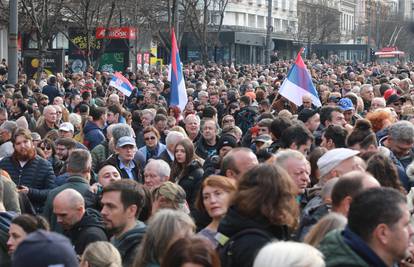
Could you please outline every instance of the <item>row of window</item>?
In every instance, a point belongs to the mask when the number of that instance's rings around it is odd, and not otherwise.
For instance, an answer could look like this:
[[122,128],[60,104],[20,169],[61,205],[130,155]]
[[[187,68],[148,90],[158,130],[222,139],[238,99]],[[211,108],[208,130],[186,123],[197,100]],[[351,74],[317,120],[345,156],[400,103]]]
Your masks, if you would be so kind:
[[[267,25],[267,17],[253,14],[240,13],[236,12],[226,12],[224,20],[224,25],[244,26],[253,28],[266,29]],[[291,32],[295,30],[297,22],[278,18],[273,18],[272,22],[273,26],[275,32],[281,31],[286,32]]]

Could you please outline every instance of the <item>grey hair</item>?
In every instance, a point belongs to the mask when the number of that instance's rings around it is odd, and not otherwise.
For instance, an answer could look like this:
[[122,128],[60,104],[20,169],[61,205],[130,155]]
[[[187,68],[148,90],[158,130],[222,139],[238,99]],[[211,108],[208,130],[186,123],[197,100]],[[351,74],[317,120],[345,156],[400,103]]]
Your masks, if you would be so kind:
[[0,129],[2,129],[8,131],[9,133],[13,133],[17,128],[18,127],[16,122],[14,121],[6,121],[1,125]]
[[167,135],[165,141],[166,139],[166,145],[167,147],[172,144],[176,144],[179,141],[184,138],[184,136],[181,132],[175,131],[170,131]]
[[166,177],[164,176],[170,177],[171,171],[171,169],[168,163],[161,159],[150,159],[147,164],[146,163],[145,169],[149,167],[147,166],[154,165],[156,166],[156,170],[159,176],[162,177]]
[[188,114],[184,121],[186,124],[189,118],[195,118],[198,124],[200,124],[201,121],[199,116],[194,114]]
[[393,124],[389,127],[388,134],[392,139],[398,142],[407,143],[413,143],[414,141],[414,127],[411,122],[405,121],[400,121]]
[[286,149],[279,152],[275,155],[276,157],[276,163],[282,167],[285,168],[284,163],[285,165],[285,161],[291,158],[294,158],[300,160],[306,160],[305,156],[301,153],[299,151],[290,149]]
[[117,123],[117,124],[113,126],[112,131],[112,137],[114,142],[112,143],[116,144],[121,137],[128,136],[132,137],[134,136],[134,132],[132,128],[129,125],[121,123]]
[[370,84],[364,84],[360,87],[360,91],[361,93],[366,90],[369,89],[373,88],[374,87]]

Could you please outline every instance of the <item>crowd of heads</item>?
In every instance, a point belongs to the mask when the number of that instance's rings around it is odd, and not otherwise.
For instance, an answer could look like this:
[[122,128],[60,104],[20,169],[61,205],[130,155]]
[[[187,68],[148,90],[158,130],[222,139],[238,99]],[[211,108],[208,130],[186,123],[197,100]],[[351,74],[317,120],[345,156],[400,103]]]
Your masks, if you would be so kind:
[[268,66],[248,65],[189,64],[183,66],[187,97],[184,110],[170,104],[176,90],[168,80],[168,69],[164,67],[122,72],[134,88],[129,96],[108,85],[114,74],[88,69],[82,72],[51,75],[44,73],[32,78],[20,72],[17,84],[7,84],[7,66],[1,66],[0,89],[0,266],[106,266],[217,267],[248,266],[261,267],[284,266],[411,266],[414,259],[413,228],[410,219],[413,205],[414,157],[414,72],[412,63],[385,64],[341,63],[323,59],[313,59],[305,62],[318,95],[299,92],[300,106],[278,93],[293,61],[277,61]]

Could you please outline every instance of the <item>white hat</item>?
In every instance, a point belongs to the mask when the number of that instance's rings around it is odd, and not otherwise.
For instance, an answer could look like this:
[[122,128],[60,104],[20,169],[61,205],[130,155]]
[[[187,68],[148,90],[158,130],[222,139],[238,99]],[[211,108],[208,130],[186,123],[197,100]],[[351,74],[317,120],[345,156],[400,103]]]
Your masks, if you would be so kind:
[[359,151],[354,150],[346,148],[337,148],[329,151],[322,156],[317,162],[318,167],[320,172],[320,176],[322,177],[329,173],[329,172],[337,166],[343,161],[356,155],[359,154]]
[[74,126],[69,122],[63,122],[65,123],[61,123],[59,129],[61,131],[69,132],[69,131],[73,133],[74,131]]

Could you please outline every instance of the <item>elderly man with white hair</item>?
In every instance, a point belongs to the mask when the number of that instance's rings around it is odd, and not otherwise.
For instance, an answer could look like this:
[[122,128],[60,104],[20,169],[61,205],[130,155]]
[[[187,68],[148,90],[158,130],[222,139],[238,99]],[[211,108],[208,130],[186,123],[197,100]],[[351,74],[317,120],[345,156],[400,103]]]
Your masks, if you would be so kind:
[[56,124],[57,122],[57,112],[54,106],[52,105],[47,105],[43,110],[43,120],[38,126],[35,131],[36,132],[43,138],[45,137],[48,132],[55,129],[57,130],[58,128]]
[[170,167],[164,160],[158,159],[150,159],[145,167],[144,172],[144,185],[150,189],[151,190],[158,187],[165,182],[169,180],[171,172],[171,168]]

